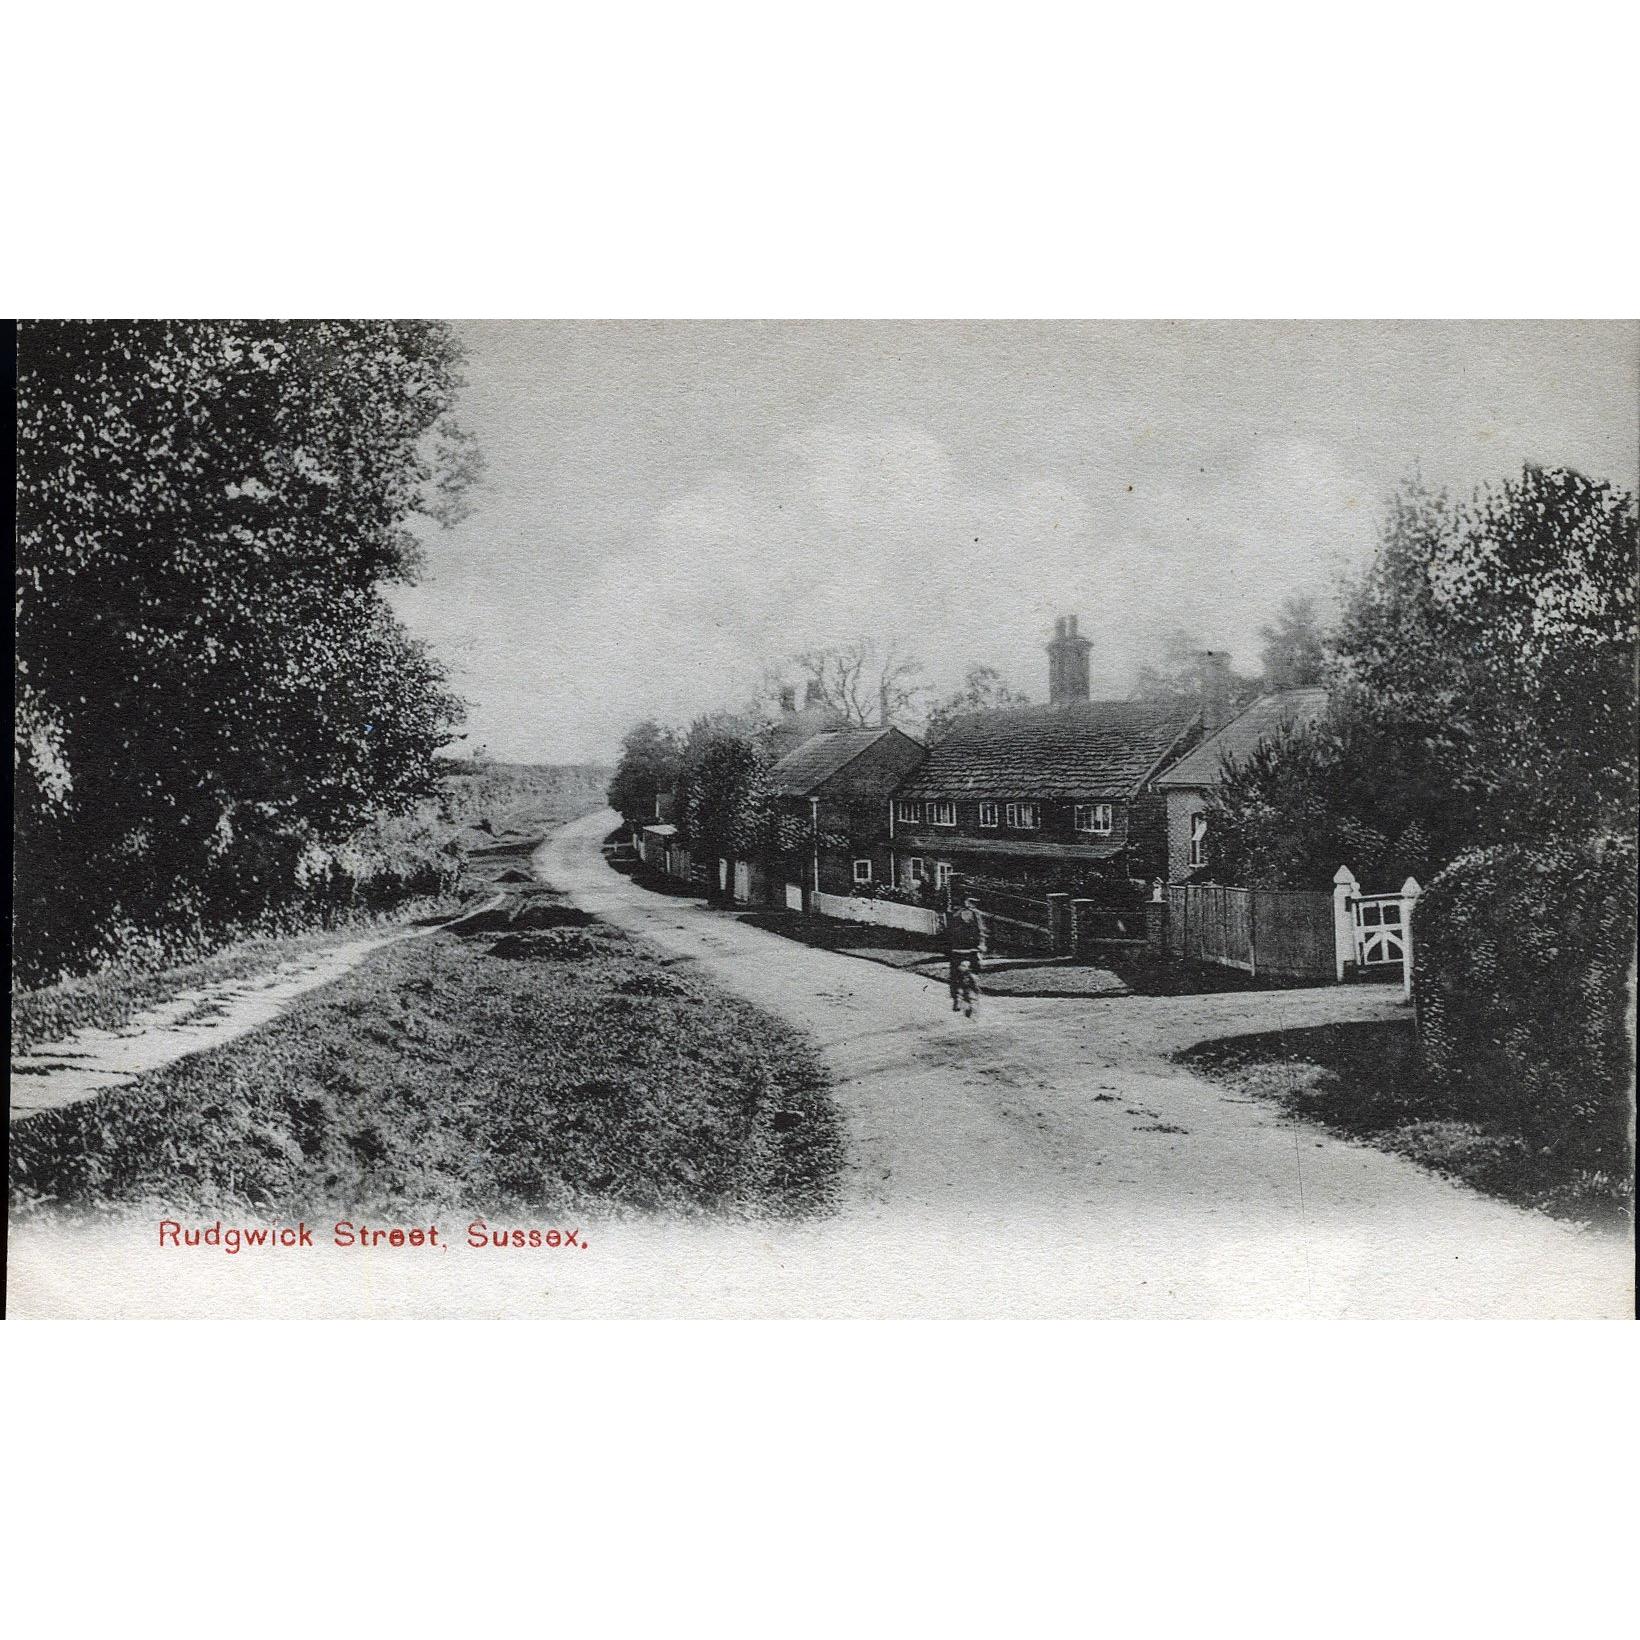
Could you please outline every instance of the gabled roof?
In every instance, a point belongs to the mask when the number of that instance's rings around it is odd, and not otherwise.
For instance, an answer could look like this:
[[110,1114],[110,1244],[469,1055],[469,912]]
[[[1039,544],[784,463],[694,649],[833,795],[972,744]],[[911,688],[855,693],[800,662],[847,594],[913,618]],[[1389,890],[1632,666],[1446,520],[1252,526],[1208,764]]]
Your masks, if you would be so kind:
[[1326,715],[1329,698],[1326,688],[1305,687],[1261,695],[1220,731],[1210,737],[1157,777],[1157,786],[1205,788],[1218,784],[1223,757],[1239,762],[1254,754],[1262,740],[1275,740],[1284,725],[1295,728],[1308,726]]
[[[860,755],[886,738],[900,733],[892,728],[861,728],[855,727],[819,733],[806,740],[772,766],[766,781],[766,789],[775,796],[808,797]],[[895,782],[890,780],[884,787],[885,795]]]
[[993,710],[958,719],[930,749],[926,760],[900,790],[911,797],[949,796],[1115,798],[1131,796],[1196,719],[1199,707],[1188,701],[1155,703],[1074,701],[1059,704]]

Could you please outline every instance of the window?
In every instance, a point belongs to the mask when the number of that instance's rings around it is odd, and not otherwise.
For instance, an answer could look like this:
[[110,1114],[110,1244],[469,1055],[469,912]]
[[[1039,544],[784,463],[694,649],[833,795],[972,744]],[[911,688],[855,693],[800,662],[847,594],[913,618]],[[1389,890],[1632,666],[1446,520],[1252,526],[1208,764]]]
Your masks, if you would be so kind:
[[1075,829],[1080,832],[1102,835],[1109,835],[1112,831],[1112,805],[1107,802],[1075,805]]
[[931,824],[942,826],[956,826],[956,806],[953,800],[932,800],[929,806]]
[[1006,804],[1006,821],[1009,829],[1022,830],[1035,830],[1038,826],[1038,805],[1033,802],[1018,802]]
[[914,856],[908,859],[909,880],[914,883],[921,883],[927,880],[926,864],[923,858]]
[[998,804],[994,801],[982,801],[979,805],[979,825],[983,828],[994,828],[998,826]]
[[872,880],[872,863],[869,858],[853,860],[853,881],[857,884],[869,884]]
[[1193,870],[1207,865],[1207,852],[1206,839],[1208,822],[1206,814],[1198,813],[1191,817],[1191,829],[1189,853],[1189,865]]
[[916,800],[896,800],[895,817],[898,822],[910,824],[921,824],[923,816],[923,804]]
[[936,887],[942,889],[948,886],[954,870],[949,862],[941,861],[935,864],[935,881]]

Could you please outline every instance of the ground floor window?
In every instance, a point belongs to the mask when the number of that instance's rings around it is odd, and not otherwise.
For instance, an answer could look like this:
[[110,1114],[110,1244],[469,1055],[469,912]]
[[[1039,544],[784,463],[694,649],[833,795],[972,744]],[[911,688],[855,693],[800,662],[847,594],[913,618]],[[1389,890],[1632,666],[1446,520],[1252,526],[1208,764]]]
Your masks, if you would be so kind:
[[872,880],[872,863],[870,858],[853,860],[853,881],[857,884],[869,884]]
[[952,865],[948,862],[940,861],[935,864],[935,886],[942,889],[948,886],[953,873]]
[[1198,813],[1192,816],[1189,855],[1189,865],[1193,870],[1207,865],[1207,835],[1208,821],[1205,813]]
[[921,857],[910,857],[908,861],[909,879],[914,883],[921,883],[927,880],[925,860]]

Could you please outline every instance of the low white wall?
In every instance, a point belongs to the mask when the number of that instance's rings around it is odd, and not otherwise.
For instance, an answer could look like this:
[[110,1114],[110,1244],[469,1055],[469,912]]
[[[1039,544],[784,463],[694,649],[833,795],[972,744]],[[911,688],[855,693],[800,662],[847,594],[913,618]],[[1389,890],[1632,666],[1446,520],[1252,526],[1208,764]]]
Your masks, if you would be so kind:
[[910,932],[931,935],[937,934],[939,929],[938,914],[931,910],[884,900],[816,893],[812,897],[815,910],[821,915],[854,922],[895,928]]

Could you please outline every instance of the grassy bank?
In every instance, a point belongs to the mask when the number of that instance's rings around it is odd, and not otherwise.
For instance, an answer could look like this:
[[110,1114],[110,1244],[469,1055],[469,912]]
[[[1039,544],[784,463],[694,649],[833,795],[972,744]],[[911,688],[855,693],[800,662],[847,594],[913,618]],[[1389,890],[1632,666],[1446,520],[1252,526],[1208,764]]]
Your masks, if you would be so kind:
[[1513,1130],[1502,1120],[1484,1121],[1450,1111],[1419,1075],[1415,1029],[1410,1021],[1345,1024],[1206,1042],[1177,1057],[1194,1071],[1245,1093],[1277,1102],[1292,1115],[1314,1122],[1338,1134],[1399,1154],[1485,1193],[1560,1218],[1607,1227],[1624,1227],[1632,1218],[1632,1182],[1579,1164],[1571,1135],[1564,1146],[1545,1146]]
[[439,801],[428,806],[427,820],[439,845],[451,849],[460,863],[449,893],[405,899],[389,907],[352,911],[329,904],[291,904],[258,928],[204,927],[173,935],[162,956],[144,942],[96,971],[10,994],[14,1051],[26,1051],[89,1027],[116,1031],[147,1010],[213,983],[252,977],[375,929],[451,915],[478,893],[491,891],[502,877],[527,878],[528,855],[552,829],[603,806],[601,772],[583,767],[451,763],[441,776]]
[[446,932],[382,949],[346,978],[300,999],[280,1020],[238,1042],[145,1077],[127,1088],[16,1124],[12,1136],[12,1212],[147,1205],[178,1211],[287,1216],[341,1209],[401,1218],[443,1210],[563,1216],[622,1208],[785,1216],[825,1207],[841,1160],[841,1133],[817,1057],[803,1038],[749,1006],[668,965],[544,891],[519,884],[513,906],[463,933]]
[[196,960],[159,967],[117,966],[30,991],[15,992],[11,998],[12,1052],[26,1052],[85,1028],[119,1030],[150,1009],[214,983],[251,977],[315,954],[376,928],[455,914],[461,906],[459,895],[409,902],[391,912],[339,919],[329,927],[288,934],[251,935]]

